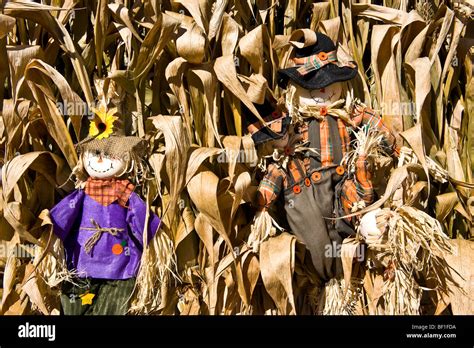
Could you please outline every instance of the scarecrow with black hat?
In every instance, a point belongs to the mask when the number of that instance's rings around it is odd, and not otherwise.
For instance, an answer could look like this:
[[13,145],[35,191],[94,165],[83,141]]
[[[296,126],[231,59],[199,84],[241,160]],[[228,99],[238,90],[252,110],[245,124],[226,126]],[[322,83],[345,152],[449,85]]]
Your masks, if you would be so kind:
[[160,226],[160,219],[150,211],[147,215],[147,204],[134,192],[135,188],[129,178],[143,177],[145,169],[143,159],[146,149],[144,140],[137,137],[122,135],[116,125],[118,119],[112,110],[107,111],[104,105],[97,110],[93,109],[96,117],[90,123],[89,136],[78,144],[79,162],[72,172],[76,177],[76,189],[51,209],[50,214],[54,233],[63,241],[68,270],[73,275],[72,281],[64,282],[61,297],[61,303],[64,314],[78,315],[83,314],[124,314],[128,311],[143,250],[143,233],[147,230],[147,240],[150,241]]
[[355,234],[353,221],[334,219],[351,212],[359,205],[373,203],[374,195],[366,154],[360,152],[355,160],[356,170],[348,172],[348,168],[343,160],[352,150],[354,132],[364,129],[382,134],[380,145],[390,155],[396,150],[395,138],[375,112],[358,101],[347,102],[341,98],[343,91],[343,83],[352,79],[357,75],[357,67],[343,50],[339,51],[328,36],[305,29],[296,31],[289,40],[294,45],[293,66],[278,71],[278,85],[285,90],[285,102],[286,112],[275,111],[268,102],[258,108],[266,122],[255,121],[255,117],[247,112],[247,128],[259,150],[267,153],[263,156],[265,175],[259,186],[257,195],[258,211],[249,241],[255,245],[270,234],[268,209],[280,197],[284,197],[286,218],[292,233],[307,247],[317,274],[322,284],[342,274],[342,264],[338,253],[339,247],[345,237]]

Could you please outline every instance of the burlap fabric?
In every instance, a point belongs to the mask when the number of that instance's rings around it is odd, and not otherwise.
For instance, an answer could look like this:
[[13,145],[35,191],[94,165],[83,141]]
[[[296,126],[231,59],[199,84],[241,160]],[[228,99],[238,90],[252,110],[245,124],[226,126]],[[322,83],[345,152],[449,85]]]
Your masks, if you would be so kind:
[[83,140],[76,145],[76,149],[79,154],[88,151],[94,152],[97,151],[106,155],[123,158],[124,154],[129,154],[133,157],[141,157],[145,155],[146,151],[146,143],[142,138],[131,136],[117,136],[111,135],[110,137],[102,139],[97,139],[94,137],[89,137]]

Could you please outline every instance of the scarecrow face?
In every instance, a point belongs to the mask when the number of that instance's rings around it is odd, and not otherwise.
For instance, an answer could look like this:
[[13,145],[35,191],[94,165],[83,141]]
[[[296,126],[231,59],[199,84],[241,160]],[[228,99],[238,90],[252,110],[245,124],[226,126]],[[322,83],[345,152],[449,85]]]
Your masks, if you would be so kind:
[[126,168],[126,163],[121,159],[116,157],[106,156],[102,152],[98,151],[86,151],[83,156],[84,167],[87,173],[93,178],[103,179],[116,177],[122,175]]
[[320,106],[329,105],[334,102],[340,99],[342,92],[342,83],[336,82],[324,88],[311,90],[305,89],[298,85],[294,84],[295,88],[295,97],[297,98],[299,105],[304,106]]

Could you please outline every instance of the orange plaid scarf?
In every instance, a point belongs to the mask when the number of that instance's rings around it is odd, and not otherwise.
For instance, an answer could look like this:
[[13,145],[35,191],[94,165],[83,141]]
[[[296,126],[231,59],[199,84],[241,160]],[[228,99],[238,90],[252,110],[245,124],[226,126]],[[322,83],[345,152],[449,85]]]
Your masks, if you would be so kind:
[[107,206],[117,200],[121,206],[125,207],[128,200],[135,187],[129,180],[119,180],[115,178],[109,179],[94,179],[89,177],[86,183],[85,189],[85,193],[97,202],[103,206]]

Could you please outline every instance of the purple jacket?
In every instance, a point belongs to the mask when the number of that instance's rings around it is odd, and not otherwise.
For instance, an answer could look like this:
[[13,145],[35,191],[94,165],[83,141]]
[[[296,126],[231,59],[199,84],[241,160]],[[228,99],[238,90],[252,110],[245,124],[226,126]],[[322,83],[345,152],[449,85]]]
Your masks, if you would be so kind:
[[[136,276],[140,263],[143,246],[143,235],[146,213],[146,204],[136,193],[132,192],[127,204],[128,209],[115,202],[107,206],[103,206],[90,197],[82,190],[75,190],[67,196],[51,209],[50,214],[54,227],[54,232],[64,243],[67,263],[70,270],[76,270],[81,278],[126,279]],[[85,252],[84,245],[96,231],[86,228],[94,228],[91,218],[102,228],[113,227],[124,230],[115,236],[105,232],[101,234],[100,238],[94,246],[90,254]],[[150,212],[150,219],[148,225],[148,241],[150,241],[157,231],[161,221],[156,215]]]

